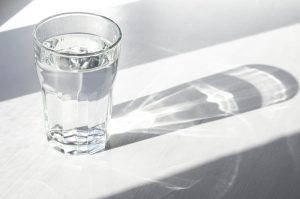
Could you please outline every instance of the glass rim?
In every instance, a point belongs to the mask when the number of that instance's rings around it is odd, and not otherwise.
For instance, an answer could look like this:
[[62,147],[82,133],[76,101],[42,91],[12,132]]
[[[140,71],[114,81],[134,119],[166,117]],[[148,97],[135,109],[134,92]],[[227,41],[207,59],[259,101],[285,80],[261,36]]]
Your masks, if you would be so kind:
[[[51,52],[60,56],[77,57],[84,57],[102,54],[111,50],[117,46],[120,42],[122,38],[122,32],[118,24],[111,19],[102,15],[86,12],[64,12],[66,13],[61,13],[54,15],[48,17],[44,19],[39,22],[34,26],[33,35],[34,41],[39,47]],[[102,18],[109,21],[115,25],[116,26],[119,33],[118,39],[110,45],[107,49],[103,50],[99,50],[94,52],[82,54],[69,53],[63,52],[59,52],[50,48],[47,47],[42,44],[37,37],[37,31],[41,26],[49,21],[58,17],[67,16],[71,16],[73,15],[83,15],[93,17]]]

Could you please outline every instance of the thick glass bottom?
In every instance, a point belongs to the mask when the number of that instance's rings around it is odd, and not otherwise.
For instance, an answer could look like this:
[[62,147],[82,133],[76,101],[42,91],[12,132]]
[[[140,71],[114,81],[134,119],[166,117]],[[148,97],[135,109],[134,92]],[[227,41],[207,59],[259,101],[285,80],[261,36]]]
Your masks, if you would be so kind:
[[93,154],[104,150],[106,146],[106,140],[107,138],[106,131],[98,127],[89,128],[81,127],[74,129],[68,130],[56,129],[52,129],[47,131],[47,138],[50,146],[59,151],[65,154],[75,155],[86,154]]

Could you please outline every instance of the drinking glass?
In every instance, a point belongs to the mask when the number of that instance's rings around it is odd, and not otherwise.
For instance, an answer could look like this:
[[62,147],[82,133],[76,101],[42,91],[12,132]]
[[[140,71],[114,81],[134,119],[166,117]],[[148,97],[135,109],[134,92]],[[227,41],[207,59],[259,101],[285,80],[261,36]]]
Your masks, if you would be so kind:
[[33,33],[34,41],[35,61],[37,72],[41,87],[44,109],[46,133],[49,144],[56,149],[64,153],[71,154],[92,154],[104,150],[108,139],[107,128],[108,120],[110,119],[112,106],[112,87],[117,71],[119,53],[122,34],[118,25],[110,19],[96,14],[75,12],[77,13],[65,13],[49,17],[37,24]]

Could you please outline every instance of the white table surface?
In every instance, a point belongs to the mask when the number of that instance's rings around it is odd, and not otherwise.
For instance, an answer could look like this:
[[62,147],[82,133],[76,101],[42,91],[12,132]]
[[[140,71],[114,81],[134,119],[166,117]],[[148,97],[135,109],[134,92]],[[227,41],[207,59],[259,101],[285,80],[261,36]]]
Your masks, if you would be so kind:
[[[89,198],[190,198],[234,199],[247,198],[300,199],[300,131],[300,97],[298,93],[298,82],[300,78],[300,27],[297,23],[300,19],[300,3],[296,1],[256,1],[246,2],[230,0],[225,3],[214,1],[190,1],[177,1],[132,1],[128,2],[112,1],[98,11],[99,2],[91,1],[89,5],[77,2],[68,8],[68,0],[56,12],[75,10],[80,8],[84,11],[103,13],[119,22],[124,32],[123,52],[114,91],[114,114],[109,127],[111,139],[111,149],[94,155],[78,156],[65,156],[48,147],[44,131],[41,97],[30,50],[30,31],[35,19],[31,13],[36,11],[38,19],[56,13],[53,7],[46,9],[50,5],[48,1],[34,1],[1,26],[0,39],[5,45],[0,47],[1,70],[0,135],[0,198],[44,199]],[[8,57],[14,50],[18,56],[13,59]],[[142,99],[147,101],[143,103],[138,102]]]

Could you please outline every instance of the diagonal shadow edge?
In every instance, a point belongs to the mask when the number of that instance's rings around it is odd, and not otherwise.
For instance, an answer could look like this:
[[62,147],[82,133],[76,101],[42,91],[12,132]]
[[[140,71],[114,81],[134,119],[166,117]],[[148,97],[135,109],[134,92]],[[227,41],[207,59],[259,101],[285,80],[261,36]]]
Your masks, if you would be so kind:
[[[0,74],[0,91],[1,89],[0,101],[6,100],[33,93],[40,90],[40,86],[38,81],[34,64],[34,57],[32,39],[32,35],[33,25],[21,28],[3,32],[0,33],[0,41],[1,45],[0,50],[1,68],[2,70]],[[123,43],[123,47],[121,55],[119,68],[120,70],[141,65],[150,62],[178,55],[180,53],[185,53],[230,41],[253,35],[278,28],[280,27],[272,27],[271,29],[266,29],[237,36],[233,38],[225,38],[222,40],[218,41],[213,38],[208,39],[207,42],[197,45],[193,44],[191,48],[181,51],[177,54],[167,52],[164,48],[159,48],[149,45],[132,42],[132,37],[124,38]],[[288,23],[282,26],[281,27],[294,24],[296,23]],[[12,55],[14,55],[15,59],[12,59]],[[130,59],[134,57],[134,59]]]
[[[257,198],[271,198],[275,199],[288,198],[298,198],[300,195],[299,184],[300,186],[300,158],[296,155],[300,148],[300,132],[295,134],[280,138],[265,144],[240,152],[231,154],[206,163],[197,165],[193,167],[159,179],[154,179],[147,183],[111,195],[103,198],[112,199],[116,199],[121,198],[123,199],[146,198],[178,199],[187,198],[227,199],[238,198],[250,199]],[[198,154],[201,155],[201,150]]]
[[6,0],[2,0],[1,3],[0,11],[1,15],[0,20],[0,26],[4,24],[6,22],[16,14],[22,9],[30,3],[33,1],[31,0],[22,0],[14,1]]

